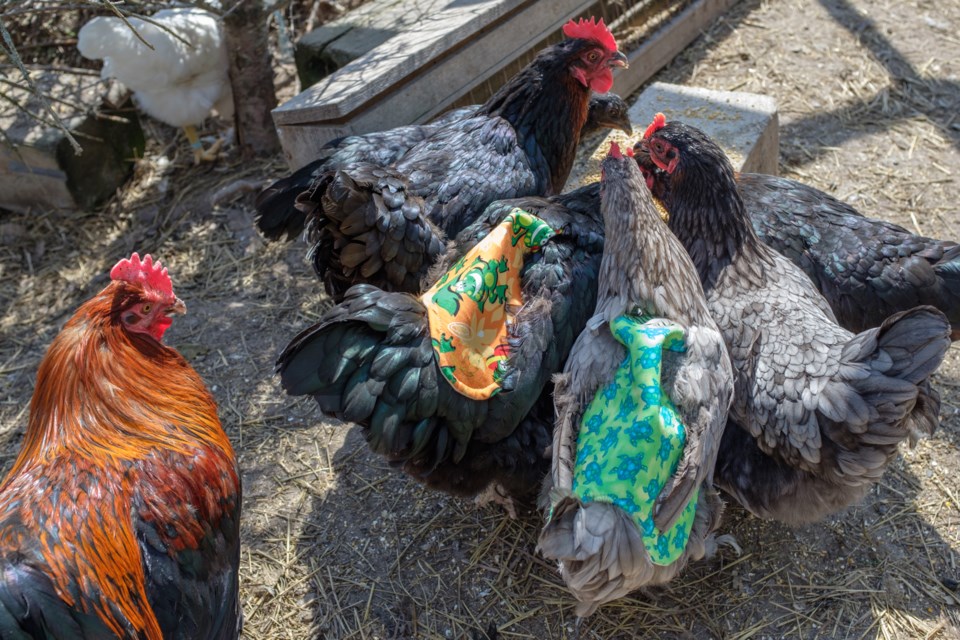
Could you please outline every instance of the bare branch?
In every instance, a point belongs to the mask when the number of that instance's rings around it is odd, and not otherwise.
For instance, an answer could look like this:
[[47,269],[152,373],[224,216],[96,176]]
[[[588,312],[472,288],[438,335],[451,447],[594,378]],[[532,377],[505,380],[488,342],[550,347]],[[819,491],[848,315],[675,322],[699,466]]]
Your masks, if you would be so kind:
[[3,43],[0,47],[19,70],[31,92],[36,96],[47,113],[52,117],[54,126],[62,131],[70,143],[76,155],[80,155],[83,151],[82,147],[68,129],[65,123],[53,109],[46,97],[40,92],[22,61],[16,49],[11,36],[2,21],[0,21],[0,36],[2,36]]

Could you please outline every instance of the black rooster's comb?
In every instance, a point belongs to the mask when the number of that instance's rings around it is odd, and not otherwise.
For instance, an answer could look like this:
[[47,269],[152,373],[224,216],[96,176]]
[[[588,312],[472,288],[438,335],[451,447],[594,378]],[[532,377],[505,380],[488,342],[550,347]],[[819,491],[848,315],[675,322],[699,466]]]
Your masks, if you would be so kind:
[[563,34],[569,38],[578,39],[595,40],[605,47],[608,51],[615,52],[618,50],[618,45],[612,33],[604,23],[602,18],[597,22],[595,18],[591,17],[589,21],[583,18],[576,22],[572,19],[563,26]]

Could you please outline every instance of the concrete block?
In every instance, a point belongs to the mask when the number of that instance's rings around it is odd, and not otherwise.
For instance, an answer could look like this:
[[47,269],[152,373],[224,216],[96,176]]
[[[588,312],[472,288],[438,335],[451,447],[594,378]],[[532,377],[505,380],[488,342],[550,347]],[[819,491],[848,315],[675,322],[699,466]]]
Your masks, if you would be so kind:
[[565,188],[569,190],[599,179],[599,162],[608,152],[611,140],[623,146],[633,146],[651,122],[655,113],[663,111],[668,122],[677,119],[703,130],[720,145],[730,159],[734,169],[740,172],[778,174],[779,140],[777,106],[773,97],[743,92],[727,92],[657,82],[650,85],[633,101],[628,112],[635,134],[631,139],[618,130],[603,136],[597,135],[597,145],[589,145],[587,140],[578,153],[578,159]]
[[675,119],[703,130],[724,149],[736,170],[749,173],[766,173],[776,175],[778,171],[779,147],[778,114],[775,100],[769,96],[743,92],[719,91],[657,82],[652,84],[640,94],[628,112],[635,130],[641,134],[657,112],[663,112],[668,122]]
[[[89,208],[113,194],[131,173],[134,159],[142,156],[145,142],[143,132],[131,100],[116,90],[111,96],[108,85],[98,77],[45,72],[34,76],[34,80],[45,94],[52,98],[51,105],[83,147],[82,155],[76,155],[65,135],[54,126],[33,120],[11,105],[0,108],[0,127],[6,134],[0,141],[0,208],[18,211],[37,209],[71,210]],[[18,88],[7,88],[30,112],[43,114],[42,107],[32,95]]]

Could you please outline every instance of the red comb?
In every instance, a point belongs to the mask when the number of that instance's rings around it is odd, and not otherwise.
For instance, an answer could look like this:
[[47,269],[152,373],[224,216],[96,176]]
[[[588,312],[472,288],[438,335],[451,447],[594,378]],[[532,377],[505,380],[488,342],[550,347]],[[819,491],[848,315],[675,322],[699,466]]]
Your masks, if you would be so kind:
[[154,262],[151,256],[147,254],[142,261],[135,251],[129,259],[122,259],[113,267],[110,273],[111,279],[141,285],[159,292],[168,296],[173,296],[172,283],[166,268],[162,267],[159,261]]
[[598,42],[608,50],[614,53],[618,48],[617,43],[613,35],[604,23],[602,18],[597,22],[595,18],[591,17],[589,21],[583,18],[576,22],[571,20],[563,26],[563,32],[566,37],[573,39],[581,39],[594,40]]
[[609,153],[610,156],[616,159],[622,159],[623,157],[619,146],[617,142],[611,140],[611,145]]
[[665,117],[663,113],[656,113],[653,120],[646,130],[644,134],[643,139],[647,139],[656,131],[665,126],[666,122]]

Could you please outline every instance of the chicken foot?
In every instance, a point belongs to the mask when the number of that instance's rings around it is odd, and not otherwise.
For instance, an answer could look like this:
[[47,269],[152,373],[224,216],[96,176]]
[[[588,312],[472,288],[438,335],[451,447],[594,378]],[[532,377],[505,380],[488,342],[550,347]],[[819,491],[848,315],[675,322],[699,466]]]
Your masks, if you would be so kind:
[[475,505],[480,508],[492,503],[501,505],[511,519],[516,520],[517,518],[516,506],[513,500],[499,483],[493,482],[482,492],[477,495],[474,500]]
[[186,125],[183,129],[193,152],[195,165],[204,162],[214,162],[218,157],[219,151],[224,143],[224,139],[219,136],[209,149],[204,150],[195,127],[191,125]]

